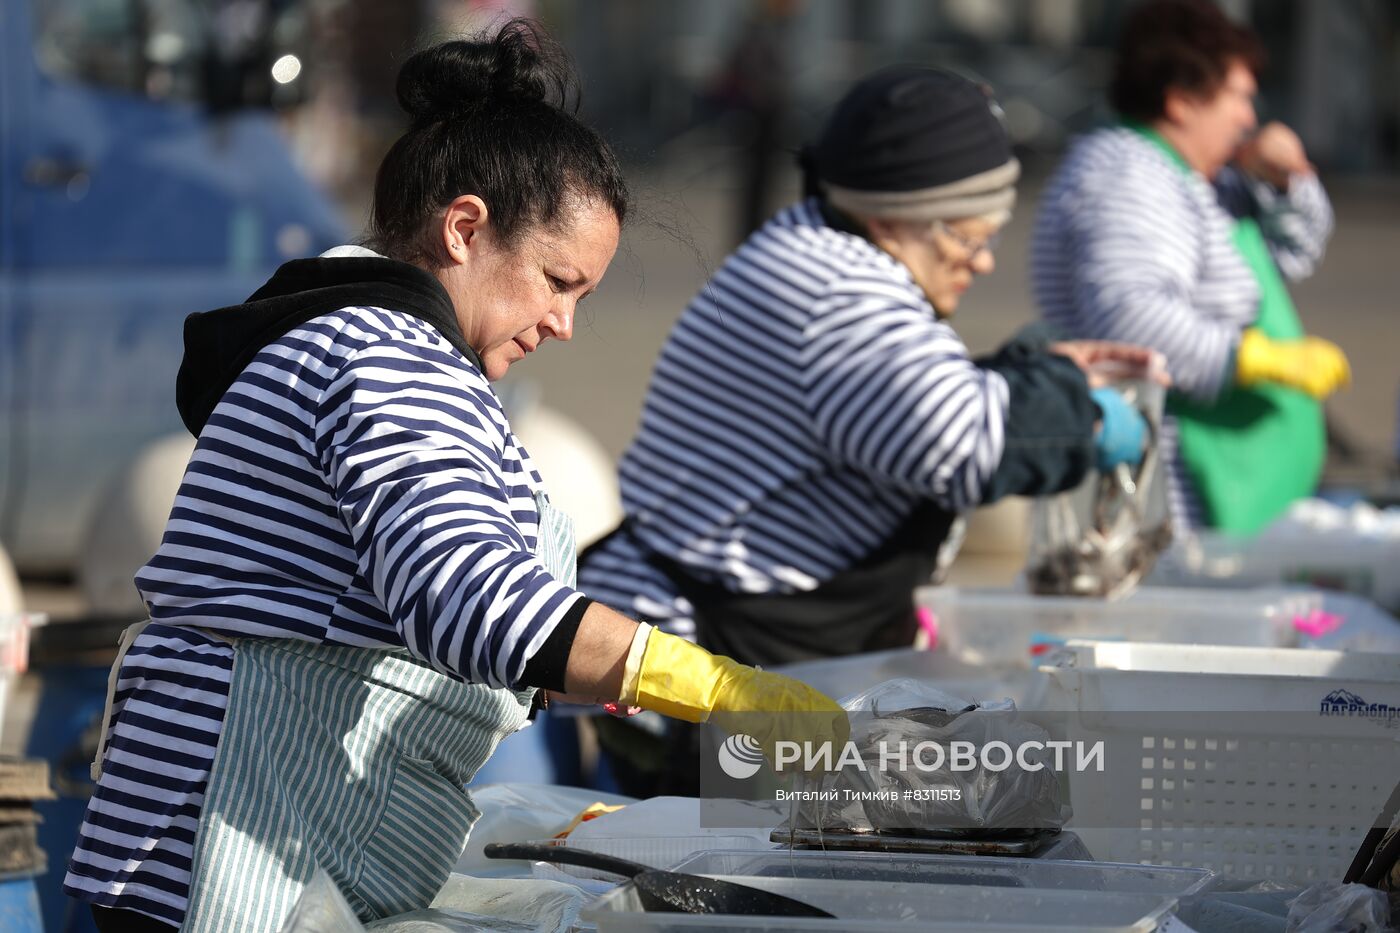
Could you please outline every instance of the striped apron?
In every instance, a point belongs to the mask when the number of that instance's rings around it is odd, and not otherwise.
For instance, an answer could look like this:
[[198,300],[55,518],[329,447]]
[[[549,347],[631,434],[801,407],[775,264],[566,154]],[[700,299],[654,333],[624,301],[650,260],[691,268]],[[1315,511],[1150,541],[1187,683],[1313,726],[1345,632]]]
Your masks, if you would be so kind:
[[[235,657],[227,710],[197,832],[184,931],[277,931],[318,867],[326,871],[364,922],[428,906],[455,864],[478,812],[463,787],[503,738],[524,725],[535,691],[512,691],[456,681],[400,650],[345,648],[295,640],[234,639]],[[537,555],[558,581],[575,585],[573,524],[540,493],[535,494],[540,517]]]

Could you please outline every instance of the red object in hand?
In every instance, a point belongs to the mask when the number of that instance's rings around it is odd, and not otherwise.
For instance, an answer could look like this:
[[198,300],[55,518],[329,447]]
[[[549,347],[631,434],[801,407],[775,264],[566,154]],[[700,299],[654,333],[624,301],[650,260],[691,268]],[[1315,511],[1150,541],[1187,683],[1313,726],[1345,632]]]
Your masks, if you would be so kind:
[[604,711],[611,715],[623,718],[633,716],[641,712],[641,707],[631,706],[627,707],[623,707],[617,702],[610,702],[603,704]]

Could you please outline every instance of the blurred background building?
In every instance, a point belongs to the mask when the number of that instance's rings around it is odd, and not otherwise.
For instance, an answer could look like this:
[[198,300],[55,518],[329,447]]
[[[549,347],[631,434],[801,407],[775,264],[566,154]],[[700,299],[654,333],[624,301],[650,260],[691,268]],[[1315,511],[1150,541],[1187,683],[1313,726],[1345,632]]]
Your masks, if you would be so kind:
[[[1109,118],[1104,96],[1117,29],[1132,0],[416,0],[2,0],[12,54],[31,48],[40,88],[81,89],[104,103],[74,113],[98,115],[137,104],[213,128],[203,156],[168,142],[118,136],[115,121],[89,133],[117,155],[159,167],[213,158],[248,120],[276,121],[309,185],[328,193],[350,237],[363,228],[375,166],[403,126],[392,88],[398,66],[417,45],[522,15],[537,16],[571,53],[584,82],[583,111],[620,148],[638,197],[636,215],[604,288],[590,301],[571,347],[552,346],[509,379],[578,423],[616,457],[632,435],[651,363],[671,323],[714,265],[749,230],[799,193],[793,155],[852,79],[895,61],[937,64],[977,76],[995,88],[1026,171],[1017,212],[997,257],[999,270],[972,290],[954,324],[974,351],[988,350],[1034,316],[1026,280],[1026,233],[1043,180],[1072,136]],[[1397,386],[1395,304],[1400,272],[1389,257],[1400,248],[1400,10],[1393,0],[1220,0],[1233,16],[1251,21],[1267,43],[1271,63],[1261,82],[1260,119],[1280,119],[1297,128],[1337,204],[1338,229],[1320,272],[1295,292],[1307,329],[1338,341],[1352,358],[1356,384],[1328,406],[1334,437],[1331,479],[1375,483],[1394,467]],[[23,177],[4,220],[19,266],[43,219],[104,196],[109,215],[131,207],[128,224],[112,233],[78,224],[58,228],[53,248],[83,256],[86,236],[141,241],[140,211],[157,199],[195,219],[199,198],[160,188],[157,176],[113,194],[114,169],[28,146],[22,126],[6,132],[6,157]],[[223,266],[249,275],[323,245],[308,223],[281,223],[264,244],[259,209],[237,209],[211,249]],[[23,496],[14,437],[0,462],[0,537],[13,554],[24,525],[13,517]],[[29,366],[63,370],[62,348]],[[164,375],[145,394],[169,393],[173,429],[173,386]],[[177,314],[158,324],[177,348]],[[26,198],[40,188],[58,193],[46,205]],[[159,269],[164,258],[153,244],[142,259]],[[211,178],[226,170],[210,162],[199,170]],[[7,313],[23,323],[22,302]],[[68,361],[91,379],[95,369]]]
[[[375,137],[394,131],[393,77],[406,52],[422,40],[478,30],[511,15],[536,15],[571,52],[586,84],[585,109],[638,163],[652,162],[675,149],[731,140],[737,147],[771,133],[777,148],[794,148],[850,81],[872,69],[897,60],[935,63],[981,77],[998,90],[1014,140],[1031,158],[1053,158],[1070,136],[1107,117],[1103,95],[1119,21],[1133,0],[513,0],[419,0],[391,4],[338,0],[44,0],[35,3],[34,51],[47,72],[150,98],[195,101],[221,111],[268,104],[286,113],[309,169],[352,201],[378,156]],[[1260,117],[1284,120],[1297,129],[1318,165],[1333,172],[1394,173],[1400,165],[1400,7],[1388,0],[1220,0],[1231,15],[1249,21],[1266,41],[1271,62],[1261,86]]]

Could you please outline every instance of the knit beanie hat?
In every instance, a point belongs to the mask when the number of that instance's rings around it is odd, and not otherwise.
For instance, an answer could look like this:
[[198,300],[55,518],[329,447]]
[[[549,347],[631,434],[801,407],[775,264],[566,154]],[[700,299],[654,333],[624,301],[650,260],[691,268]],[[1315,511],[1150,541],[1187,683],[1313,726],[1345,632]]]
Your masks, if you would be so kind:
[[949,71],[915,66],[897,66],[879,71],[856,84],[839,102],[817,143],[804,149],[801,158],[809,193],[822,193],[833,206],[853,214],[899,220],[944,220],[977,216],[1008,217],[1015,200],[1015,183],[1021,170],[988,88]]

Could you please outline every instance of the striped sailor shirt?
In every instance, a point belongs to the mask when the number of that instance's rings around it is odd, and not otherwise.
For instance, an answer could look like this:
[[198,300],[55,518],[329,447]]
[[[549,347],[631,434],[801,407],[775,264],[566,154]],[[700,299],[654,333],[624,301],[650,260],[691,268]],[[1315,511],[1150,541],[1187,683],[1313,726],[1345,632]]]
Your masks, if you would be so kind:
[[584,597],[551,577],[534,555],[539,515],[533,495],[541,483],[484,376],[433,327],[417,317],[372,307],[349,307],[311,319],[263,348],[218,402],[201,433],[175,502],[162,545],[136,579],[153,621],[131,648],[117,684],[109,752],[64,883],[68,894],[97,904],[128,909],[178,925],[186,908],[194,837],[228,699],[234,649],[211,635],[292,638],[328,645],[403,648],[448,675],[498,687],[520,687],[527,662]]
[[919,503],[930,500],[956,513],[976,505],[1002,458],[1009,391],[1003,376],[975,364],[952,327],[940,320],[905,266],[864,238],[827,225],[814,199],[781,211],[731,255],[681,315],[653,371],[638,434],[620,463],[620,482],[629,533],[611,535],[586,554],[579,583],[589,596],[693,638],[693,609],[648,555],[662,555],[694,575],[738,593],[788,593],[811,590],[873,552],[895,532]]
[[[1042,196],[1032,235],[1031,274],[1034,297],[1044,318],[1076,338],[1114,340],[1152,347],[1166,355],[1175,390],[1208,403],[1230,382],[1239,334],[1256,319],[1260,289],[1232,241],[1232,224],[1236,217],[1256,217],[1282,274],[1293,281],[1309,276],[1321,258],[1334,221],[1329,200],[1315,175],[1295,176],[1285,193],[1227,167],[1211,185],[1202,175],[1183,172],[1158,146],[1131,128],[1113,127],[1095,132],[1075,142]],[[1178,528],[1202,525],[1202,513],[1182,464],[1175,454],[1175,426],[1169,418],[1162,443],[1171,469],[1171,501]]]

